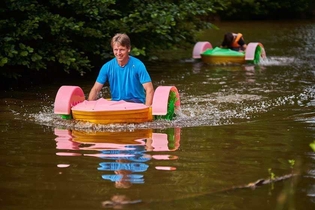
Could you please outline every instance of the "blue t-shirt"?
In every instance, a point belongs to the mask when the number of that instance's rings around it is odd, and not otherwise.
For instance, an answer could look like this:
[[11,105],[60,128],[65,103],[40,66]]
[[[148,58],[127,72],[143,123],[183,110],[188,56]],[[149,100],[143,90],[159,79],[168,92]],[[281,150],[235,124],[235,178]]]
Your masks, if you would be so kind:
[[100,71],[96,81],[104,85],[108,81],[109,83],[111,95],[112,100],[117,101],[121,100],[132,101],[140,101],[145,104],[145,91],[142,84],[152,81],[148,73],[144,64],[138,59],[129,55],[129,60],[127,64],[123,67],[119,66],[116,58],[114,58],[103,65]]

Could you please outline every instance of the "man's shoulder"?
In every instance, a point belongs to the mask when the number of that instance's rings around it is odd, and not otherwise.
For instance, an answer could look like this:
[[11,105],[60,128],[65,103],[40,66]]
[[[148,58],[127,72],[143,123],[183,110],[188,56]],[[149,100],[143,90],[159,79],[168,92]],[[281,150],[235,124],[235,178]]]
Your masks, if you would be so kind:
[[115,58],[108,61],[102,65],[100,71],[104,73],[107,72],[116,67],[117,63],[116,59]]
[[135,65],[139,66],[140,65],[145,66],[143,62],[139,59],[135,57],[131,56],[130,57],[130,61],[132,62],[129,62],[133,65]]
[[117,64],[116,58],[113,58],[104,63],[102,67],[107,67],[112,65]]

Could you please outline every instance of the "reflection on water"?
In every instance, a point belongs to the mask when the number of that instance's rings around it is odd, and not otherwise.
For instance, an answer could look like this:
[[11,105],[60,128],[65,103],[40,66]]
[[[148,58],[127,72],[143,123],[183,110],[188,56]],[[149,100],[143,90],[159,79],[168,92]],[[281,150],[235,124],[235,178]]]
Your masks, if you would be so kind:
[[[161,152],[168,152],[178,150],[180,145],[180,128],[167,129],[167,133],[153,133],[151,129],[136,130],[129,132],[88,132],[63,129],[55,129],[56,141],[57,156],[79,156],[96,157],[102,160],[99,164],[98,170],[104,173],[100,176],[105,180],[109,180],[115,183],[116,188],[130,188],[132,184],[144,184],[144,177],[143,173],[149,168],[148,162],[152,159],[169,161],[178,159],[178,157],[173,155],[160,153]],[[176,167],[169,165],[155,166],[155,170],[176,170]],[[56,167],[63,168],[70,167],[72,164],[60,163]],[[159,152],[159,154],[155,154],[151,152]]]
[[[311,180],[307,187],[307,196],[309,196],[312,202],[315,203],[315,185],[313,180],[315,179],[315,140],[309,144],[310,148],[311,148],[312,152],[307,152],[306,155],[310,160],[310,166],[309,164],[308,169],[306,172],[306,177]],[[312,113],[304,113],[301,115],[296,116],[296,120],[299,121],[307,123],[307,128],[310,130],[315,131],[315,121],[314,112],[310,112]],[[312,101],[312,105],[314,106],[314,101]],[[313,138],[315,139],[315,134],[313,134]]]

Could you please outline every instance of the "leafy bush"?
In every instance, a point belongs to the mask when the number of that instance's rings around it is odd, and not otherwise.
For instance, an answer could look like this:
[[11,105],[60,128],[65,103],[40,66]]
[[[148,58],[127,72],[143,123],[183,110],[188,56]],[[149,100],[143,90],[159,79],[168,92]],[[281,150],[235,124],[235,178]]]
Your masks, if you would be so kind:
[[314,6],[313,0],[236,0],[228,2],[227,6],[224,11],[219,11],[219,15],[224,19],[236,19],[240,20],[241,19],[245,20],[258,19],[270,19],[293,18],[297,18],[310,15],[312,11],[311,12],[310,8],[315,9]]
[[110,39],[115,33],[122,32],[126,33],[130,36],[133,46],[132,54],[139,55],[144,55],[153,48],[171,48],[183,42],[193,42],[195,31],[211,27],[209,23],[200,21],[199,16],[205,16],[221,8],[221,4],[214,0],[179,1],[113,0],[5,0],[1,3],[0,12],[0,32],[1,42],[0,57],[1,75],[7,78],[17,78],[22,75],[25,70],[38,70],[53,69],[58,72],[60,68],[66,72],[75,71],[82,75],[93,68],[93,64],[111,57]]

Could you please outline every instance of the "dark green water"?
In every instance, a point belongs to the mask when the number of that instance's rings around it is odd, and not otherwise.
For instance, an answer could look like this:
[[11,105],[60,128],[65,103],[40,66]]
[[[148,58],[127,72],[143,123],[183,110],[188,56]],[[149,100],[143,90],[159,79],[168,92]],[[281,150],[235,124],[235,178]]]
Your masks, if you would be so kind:
[[[181,113],[172,122],[158,121],[135,125],[96,125],[79,122],[62,120],[53,114],[53,102],[58,89],[61,85],[79,85],[87,95],[94,81],[83,77],[81,81],[70,81],[53,85],[30,88],[24,91],[11,91],[1,92],[0,105],[1,109],[0,180],[0,209],[103,209],[102,203],[113,199],[130,200],[137,203],[114,207],[126,209],[205,209],[224,210],[315,209],[315,153],[310,146],[315,137],[315,22],[297,21],[283,22],[239,22],[215,23],[221,30],[210,30],[200,34],[200,41],[207,41],[219,46],[225,31],[242,32],[246,42],[260,42],[266,47],[267,59],[257,66],[237,65],[230,66],[226,65],[214,66],[195,61],[190,58],[193,46],[184,55],[183,59],[170,62],[154,62],[146,64],[156,87],[160,85],[174,85],[179,89],[181,100]],[[299,171],[299,176],[278,182],[261,186],[254,189],[233,187],[246,185],[260,179],[267,179],[272,175],[281,176]],[[108,88],[103,89],[103,97],[108,97]]]

